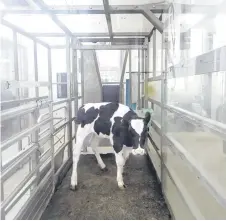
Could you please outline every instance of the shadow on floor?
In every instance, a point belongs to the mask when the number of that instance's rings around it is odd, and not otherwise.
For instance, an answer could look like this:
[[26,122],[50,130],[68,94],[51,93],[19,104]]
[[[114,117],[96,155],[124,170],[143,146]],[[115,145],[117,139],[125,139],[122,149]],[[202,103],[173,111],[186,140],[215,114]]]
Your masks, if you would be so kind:
[[126,219],[137,220],[164,219],[169,219],[169,213],[160,189],[154,170],[149,168],[149,161],[146,156],[131,156],[127,162],[125,168],[124,181],[127,187],[125,190],[118,189],[116,179],[116,167],[114,157],[114,155],[103,155],[102,157],[108,168],[108,171],[104,172],[101,171],[98,166],[94,155],[86,155],[81,156],[78,168],[78,189],[75,193],[69,190],[71,171],[70,169],[60,186],[58,188],[50,202],[41,219],[64,219],[68,220],[73,219],[88,220],[92,219],[97,220],[109,219],[113,220]]

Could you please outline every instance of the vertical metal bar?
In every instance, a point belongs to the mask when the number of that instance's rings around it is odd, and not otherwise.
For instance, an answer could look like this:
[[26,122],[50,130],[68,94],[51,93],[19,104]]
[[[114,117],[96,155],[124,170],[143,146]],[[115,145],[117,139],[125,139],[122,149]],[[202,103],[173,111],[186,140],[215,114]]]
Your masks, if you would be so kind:
[[[157,76],[156,75],[156,66],[157,64],[156,65],[157,58],[156,60],[157,52],[156,37],[156,29],[154,29],[153,32],[153,77]],[[151,106],[154,111],[154,103],[152,103]]]
[[144,88],[145,93],[144,106],[146,108],[148,108],[148,83],[149,67],[149,44],[147,36],[145,39],[145,44],[148,46],[146,50],[145,51],[145,71],[144,80],[144,84],[145,90]]
[[[38,82],[38,71],[37,54],[37,42],[34,41],[34,69],[35,81]],[[39,153],[37,150],[34,157],[34,159],[31,159],[31,170],[35,169],[39,164]],[[37,122],[39,114],[39,109],[36,109],[35,111],[31,113],[31,119],[32,125],[38,124],[37,123]],[[31,138],[32,142],[37,144],[38,146],[39,134],[39,130],[37,130],[32,133]],[[39,97],[39,88],[37,87],[35,87],[35,97]],[[39,169],[37,169],[36,175],[37,179],[36,178],[37,182],[38,182],[40,174]],[[38,183],[35,184],[38,185]]]
[[129,50],[129,78],[130,82],[129,89],[130,96],[129,105],[131,108],[132,104],[132,78],[131,67],[132,63],[131,58],[132,60],[131,55],[131,50]]
[[141,78],[140,73],[140,61],[141,63],[140,57],[141,59],[140,52],[141,52],[139,48],[138,51],[138,93],[137,97],[138,95],[137,108],[139,111],[140,107],[140,76]]
[[[20,80],[19,75],[18,57],[18,43],[17,32],[15,31],[13,31],[13,45],[14,61],[14,66],[15,80],[18,81]],[[15,126],[18,127],[19,127],[19,133],[21,129],[21,117],[17,117],[16,119],[18,122],[19,123]],[[16,90],[16,94],[18,101],[20,98],[20,88],[17,88]],[[18,151],[21,151],[22,149],[22,140],[18,141]]]
[[[161,128],[161,137],[160,141],[161,155],[161,172],[160,177],[161,175],[161,180],[162,188],[164,184],[163,182],[163,178],[164,160],[164,154],[163,150],[164,142],[164,135],[167,131],[166,124],[166,120],[165,115],[167,115],[167,112],[165,108],[165,104],[167,103],[167,69],[168,71],[167,64],[167,51],[168,50],[167,38],[165,38],[164,33],[163,31],[162,38],[162,45],[161,58],[162,56],[161,63],[162,74],[161,87]],[[164,47],[165,49],[165,54],[164,51]]]
[[72,120],[71,99],[71,64],[70,47],[70,38],[68,35],[66,38],[66,59],[67,77],[67,98],[69,99],[67,103],[67,109],[68,113],[67,114],[67,118],[69,123],[68,124],[68,141],[69,141],[68,145],[69,157],[72,157],[72,125],[71,118]]
[[[5,201],[4,200],[4,188],[3,183],[5,183],[1,181],[0,183],[1,187],[1,202]],[[1,208],[1,220],[5,220],[5,208]],[[1,158],[1,164],[0,162],[1,166],[1,172],[2,170],[2,155],[0,156]]]
[[53,135],[54,131],[53,120],[53,98],[52,81],[52,72],[51,55],[51,50],[49,47],[48,52],[48,77],[49,85],[48,90],[49,88],[49,99],[51,102],[49,106],[49,114],[51,119],[50,124],[50,131],[51,135],[50,139],[51,157],[51,166],[52,180],[53,184],[52,191],[53,193],[55,189],[55,168],[54,151],[54,139]]
[[142,67],[142,76],[141,74],[142,78],[142,87],[141,91],[142,99],[142,105],[141,103],[143,109],[144,107],[144,86],[145,88],[144,81],[144,77],[145,73],[144,75],[145,67],[144,59],[145,55],[145,51],[143,49],[142,52],[141,56],[142,64],[141,62],[142,66],[141,69]]
[[[72,54],[72,73],[74,76],[74,97],[75,95],[74,104],[74,111],[75,117],[77,116],[78,106],[78,80],[77,73],[78,75],[77,70],[77,50],[75,49],[73,49]],[[77,125],[74,123],[75,131],[75,135],[77,130]],[[74,39],[73,40],[74,42]]]
[[124,77],[126,68],[127,60],[129,52],[130,51],[126,50],[125,55],[123,62],[121,71],[120,84],[120,102],[123,103],[124,103]]
[[82,100],[82,104],[84,104],[84,52],[85,51],[81,50],[81,92]]

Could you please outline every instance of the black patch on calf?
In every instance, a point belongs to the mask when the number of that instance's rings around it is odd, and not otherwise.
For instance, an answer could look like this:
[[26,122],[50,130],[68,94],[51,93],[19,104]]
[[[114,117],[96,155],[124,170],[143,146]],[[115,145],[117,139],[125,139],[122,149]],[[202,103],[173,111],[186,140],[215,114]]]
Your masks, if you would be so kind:
[[94,107],[89,108],[86,112],[83,105],[82,107],[79,108],[77,115],[77,121],[76,119],[77,124],[81,124],[82,129],[86,124],[90,124],[91,123],[97,118],[99,111],[99,109],[95,109]]
[[133,146],[135,141],[137,140],[136,144],[137,143],[138,144],[139,139],[136,139],[133,133],[129,130],[130,120],[136,118],[137,116],[137,114],[133,111],[131,109],[122,117],[115,117],[114,120],[115,121],[112,128],[113,138],[113,147],[116,153],[120,152],[122,150],[123,146],[124,145],[128,147],[132,147]]
[[99,116],[94,125],[94,131],[99,135],[101,133],[109,136],[110,135],[110,131],[111,127],[112,124],[110,120],[117,109],[118,109],[119,105],[118,103],[108,103],[108,104],[100,106],[99,111]]

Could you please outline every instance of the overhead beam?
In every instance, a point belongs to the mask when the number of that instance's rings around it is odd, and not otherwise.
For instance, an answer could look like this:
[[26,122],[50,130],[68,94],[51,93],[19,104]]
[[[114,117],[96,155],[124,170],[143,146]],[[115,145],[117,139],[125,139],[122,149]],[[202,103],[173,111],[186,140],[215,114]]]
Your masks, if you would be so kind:
[[[148,36],[149,32],[115,32],[114,34],[113,32],[113,37],[143,37]],[[98,33],[74,33],[72,34],[76,37],[109,37],[109,33],[102,33],[96,32]],[[32,35],[36,37],[65,37],[65,34],[63,33],[29,33]]]
[[[49,10],[51,13],[56,14],[105,14],[105,10],[104,6],[100,5],[89,5],[81,6],[83,5],[73,6],[68,6],[62,5],[64,6],[52,6]],[[143,11],[143,7],[150,9],[153,13],[161,13],[168,8],[166,7],[168,6],[161,4],[163,5],[148,4],[146,5],[141,6],[133,5],[117,5],[111,6],[109,5],[108,9],[110,14],[133,14],[142,13]],[[4,10],[4,13],[25,14],[45,14],[46,12],[38,10],[24,10],[13,9],[9,10]]]
[[[150,41],[151,36],[152,38],[153,33],[156,28],[154,26],[148,36],[148,41]],[[162,21],[162,13],[159,18],[160,21]]]
[[106,20],[108,28],[109,35],[111,40],[113,39],[113,34],[112,27],[111,16],[109,10],[109,1],[107,0],[103,0],[103,4],[105,13]]
[[71,31],[62,23],[54,13],[50,10],[49,9],[47,5],[42,1],[44,0],[35,0],[34,3],[46,14],[48,14],[55,24],[69,36],[73,37],[73,35]]
[[15,31],[31,39],[44,46],[45,47],[49,48],[50,46],[46,43],[44,41],[40,40],[29,33],[20,28],[9,22],[3,19],[1,20],[1,24],[2,24]]
[[153,25],[160,33],[163,33],[163,23],[157,18],[153,12],[146,8],[144,8],[143,14]]
[[80,42],[94,42],[92,43],[101,42],[108,42],[123,43],[129,43],[133,42],[136,43],[141,42],[139,43],[144,43],[144,38],[115,38],[111,40],[110,38],[79,38]]
[[82,50],[127,50],[131,49],[129,50],[140,49],[146,49],[147,47],[147,45],[73,45],[72,47],[73,49]]

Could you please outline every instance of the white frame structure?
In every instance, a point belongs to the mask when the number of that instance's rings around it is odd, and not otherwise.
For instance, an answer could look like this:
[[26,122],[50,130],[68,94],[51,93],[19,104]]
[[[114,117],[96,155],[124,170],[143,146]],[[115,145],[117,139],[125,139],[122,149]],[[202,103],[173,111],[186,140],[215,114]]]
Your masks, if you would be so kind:
[[[219,201],[220,205],[226,208],[226,199],[224,193],[225,191],[219,188],[202,174],[202,171],[178,143],[166,134],[165,121],[166,111],[174,113],[190,123],[202,125],[218,135],[225,139],[226,133],[226,125],[167,104],[166,99],[168,74],[167,61],[167,56],[163,56],[163,53],[167,54],[167,36],[164,35],[163,29],[162,14],[167,13],[169,5],[164,3],[160,4],[155,3],[144,5],[124,5],[110,6],[108,0],[103,0],[103,5],[81,6],[58,6],[50,7],[45,4],[43,0],[28,0],[33,9],[8,9],[2,10],[1,19],[3,25],[13,30],[14,34],[14,60],[15,74],[18,75],[17,40],[16,35],[18,33],[27,37],[33,41],[34,51],[35,82],[19,82],[17,75],[15,87],[20,88],[23,83],[35,86],[35,98],[21,100],[1,102],[1,105],[12,103],[18,103],[22,105],[17,108],[1,111],[1,119],[4,120],[30,113],[32,113],[32,127],[21,132],[15,136],[1,143],[1,150],[4,150],[14,143],[21,142],[22,138],[30,134],[32,135],[32,142],[29,148],[20,152],[20,154],[6,164],[1,166],[1,220],[6,219],[5,215],[21,198],[29,189],[33,190],[28,200],[23,206],[14,219],[39,219],[46,207],[54,192],[57,185],[62,179],[72,164],[72,147],[75,137],[72,133],[72,126],[76,132],[76,126],[73,125],[78,108],[78,100],[83,99],[84,89],[82,85],[82,97],[78,93],[78,86],[77,75],[79,66],[77,62],[78,50],[81,52],[81,61],[83,64],[83,50],[126,50],[121,72],[120,85],[120,96],[121,102],[123,102],[124,86],[124,78],[127,61],[129,64],[129,74],[131,77],[131,50],[138,50],[138,72],[139,76],[138,109],[148,108],[148,102],[152,102],[152,108],[156,105],[161,108],[161,126],[156,121],[152,121],[152,126],[161,139],[160,147],[150,138],[151,146],[157,154],[161,169],[159,178],[162,183],[163,194],[165,195],[164,172],[170,177],[183,201],[188,207],[194,218],[203,218],[198,209],[194,209],[183,188],[177,181],[175,174],[168,168],[163,159],[163,151],[164,142],[167,142],[176,154],[183,157],[187,166],[195,173],[199,175],[201,183],[207,187],[209,192]],[[58,14],[104,14],[107,22],[108,33],[72,33],[57,17]],[[4,19],[5,14],[47,14],[53,21],[64,33],[29,33],[14,25]],[[51,51],[58,48],[66,50],[67,84],[67,98],[57,101],[53,101],[53,90],[51,58]],[[111,14],[142,14],[155,27],[144,33],[128,32],[113,32],[112,27]],[[32,169],[29,174],[8,197],[4,199],[4,192],[3,181],[9,177],[18,169],[20,165],[28,161],[30,157],[33,158]],[[48,83],[38,81],[37,51],[37,44],[44,46],[48,51]],[[50,148],[51,155],[46,161],[46,172],[43,178],[40,172],[40,161],[38,153],[38,147],[49,140]],[[156,30],[162,34],[162,59],[162,70],[161,75],[157,76],[156,71]],[[149,98],[145,85],[149,82],[157,81],[161,82],[161,101]],[[53,107],[65,103],[66,118],[64,123],[58,127],[54,124],[54,111],[58,110]],[[63,129],[67,130],[68,140],[63,146],[54,152],[54,134]],[[66,44],[51,46],[37,38],[40,37],[65,37]],[[149,78],[149,44],[150,38],[153,38],[153,77]],[[212,6],[199,6],[181,5],[196,13],[205,12],[209,10],[214,10]],[[38,132],[41,127],[49,123],[49,128],[48,132],[44,137],[40,138]],[[38,88],[42,86],[48,87],[49,93],[47,97],[43,97],[39,96]],[[99,42],[112,43],[109,45],[84,45],[83,42]],[[68,159],[64,162],[59,162],[66,147],[68,150]],[[174,215],[174,210],[172,206],[173,201],[165,196],[166,200],[172,215]],[[48,107],[48,113],[45,114],[46,118],[39,116],[39,110]],[[26,102],[39,101],[43,101],[42,105],[24,104]],[[74,102],[74,117],[72,117],[72,102]],[[61,164],[59,168],[55,168],[57,164]],[[83,74],[83,69],[81,64],[81,74]],[[159,18],[154,14],[161,14]],[[9,85],[12,82],[6,81]],[[180,74],[176,74],[175,78]]]

